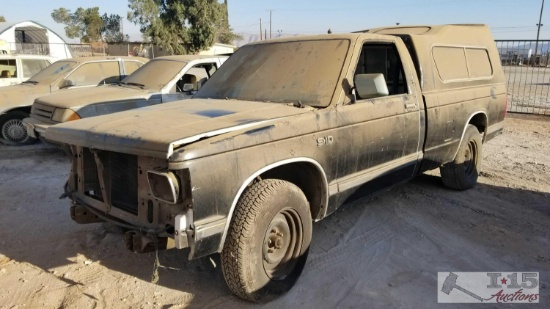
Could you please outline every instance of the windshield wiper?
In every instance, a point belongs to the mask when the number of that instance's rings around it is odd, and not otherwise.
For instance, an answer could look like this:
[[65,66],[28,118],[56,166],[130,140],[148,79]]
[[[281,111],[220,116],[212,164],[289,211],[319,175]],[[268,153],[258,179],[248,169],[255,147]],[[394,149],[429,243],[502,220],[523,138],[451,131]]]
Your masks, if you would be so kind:
[[28,80],[23,82],[22,83],[26,84],[24,83],[34,84],[32,85],[36,85],[40,82],[32,80]]
[[139,87],[143,89],[146,86],[143,84],[132,82],[120,82],[119,84],[132,86],[136,86]]

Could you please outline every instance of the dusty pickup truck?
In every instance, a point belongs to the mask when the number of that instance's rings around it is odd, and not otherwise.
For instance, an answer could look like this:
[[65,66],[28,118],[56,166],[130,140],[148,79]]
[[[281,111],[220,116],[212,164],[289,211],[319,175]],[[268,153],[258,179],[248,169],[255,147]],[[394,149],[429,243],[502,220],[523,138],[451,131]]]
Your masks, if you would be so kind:
[[181,56],[168,56],[155,58],[117,84],[111,84],[95,88],[79,89],[57,93],[47,96],[37,98],[32,106],[30,117],[23,120],[28,135],[34,138],[42,138],[47,128],[58,123],[113,113],[162,103],[191,98],[194,94],[226,60],[229,56],[215,56],[183,55]]
[[221,252],[221,267],[227,284],[236,295],[253,302],[266,302],[291,289],[305,266],[312,235],[312,222],[323,219],[347,202],[364,197],[404,182],[429,169],[440,168],[444,185],[457,190],[472,188],[477,182],[483,144],[502,132],[507,102],[504,76],[492,35],[485,25],[432,26],[379,28],[359,33],[287,38],[254,43],[241,47],[191,100],[170,103],[53,126],[46,133],[46,138],[65,144],[72,158],[71,172],[65,187],[65,195],[71,199],[71,217],[78,223],[111,221],[130,229],[126,235],[127,247],[138,253],[157,248],[190,248],[190,259]]
[[0,88],[0,137],[6,143],[18,145],[31,143],[36,140],[28,134],[22,120],[28,117],[34,100],[38,97],[65,90],[92,87],[100,85],[120,82],[126,76],[132,73],[149,60],[145,58],[135,57],[81,57],[57,61],[29,78],[29,79],[20,84]]

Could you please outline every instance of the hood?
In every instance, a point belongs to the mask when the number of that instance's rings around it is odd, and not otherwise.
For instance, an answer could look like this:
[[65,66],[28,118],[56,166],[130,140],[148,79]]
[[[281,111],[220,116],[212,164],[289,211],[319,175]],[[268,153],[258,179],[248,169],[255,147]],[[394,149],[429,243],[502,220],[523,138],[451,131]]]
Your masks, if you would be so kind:
[[50,85],[41,85],[39,84],[35,85],[28,83],[26,84],[21,84],[9,86],[2,87],[0,90],[0,113],[10,110],[17,107],[31,106],[36,98],[40,96],[48,95],[50,92]]
[[75,111],[84,106],[96,103],[100,103],[110,101],[117,101],[129,99],[139,99],[143,98],[147,99],[150,95],[148,91],[133,87],[129,87],[116,85],[107,85],[103,86],[69,90],[38,98],[39,103],[62,108],[69,108]]
[[55,125],[46,130],[46,139],[62,143],[112,151],[168,159],[177,148],[197,141],[201,139],[248,128],[253,128],[283,117],[306,113],[308,109],[302,109],[282,104],[232,100],[191,99],[163,104],[139,109]]

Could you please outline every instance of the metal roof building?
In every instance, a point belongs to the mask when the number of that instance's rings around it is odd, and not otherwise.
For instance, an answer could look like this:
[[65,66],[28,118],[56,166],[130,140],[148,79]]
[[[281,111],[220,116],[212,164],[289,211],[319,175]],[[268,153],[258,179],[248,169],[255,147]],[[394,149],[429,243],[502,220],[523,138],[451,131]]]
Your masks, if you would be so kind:
[[47,55],[57,58],[62,59],[71,57],[71,52],[65,41],[57,34],[48,28],[34,21],[25,21],[14,23],[6,22],[0,23],[0,49],[4,50],[10,53],[36,54]]

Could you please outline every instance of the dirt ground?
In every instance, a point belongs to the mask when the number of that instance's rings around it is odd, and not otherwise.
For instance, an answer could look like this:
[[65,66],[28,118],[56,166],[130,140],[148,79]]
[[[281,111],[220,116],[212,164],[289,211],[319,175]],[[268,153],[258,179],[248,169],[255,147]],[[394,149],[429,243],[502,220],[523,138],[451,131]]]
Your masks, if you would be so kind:
[[[315,224],[310,257],[301,278],[291,291],[263,308],[331,308],[335,307],[386,308],[433,308],[441,306],[437,304],[437,271],[539,271],[541,283],[541,303],[527,308],[550,308],[550,117],[513,115],[506,120],[505,133],[484,146],[482,172],[477,188],[464,192],[457,192],[443,188],[437,170],[421,176],[413,181],[366,201],[360,201],[342,208],[333,215]],[[123,235],[100,224],[78,225],[70,220],[68,201],[58,199],[69,168],[68,161],[60,151],[38,144],[21,148],[0,146],[0,308],[239,308],[256,307],[233,296],[225,285],[217,256],[187,262],[185,251],[170,250],[158,253],[161,264],[159,284],[150,283],[156,254],[135,254],[125,249]],[[445,305],[451,309],[468,305]]]

